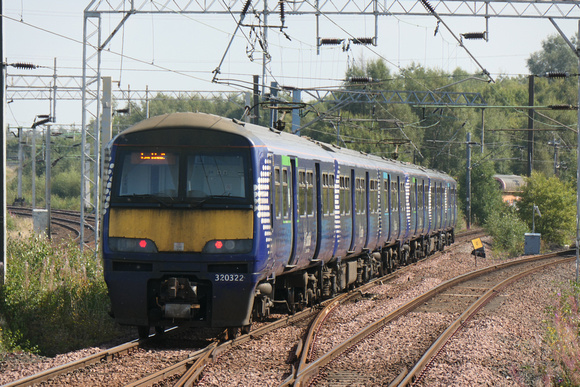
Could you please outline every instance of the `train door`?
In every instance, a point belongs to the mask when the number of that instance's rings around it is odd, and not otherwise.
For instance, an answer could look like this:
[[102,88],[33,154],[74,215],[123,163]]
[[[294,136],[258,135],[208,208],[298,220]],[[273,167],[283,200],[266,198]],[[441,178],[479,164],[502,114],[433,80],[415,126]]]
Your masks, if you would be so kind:
[[357,177],[354,170],[352,170],[352,181],[354,181],[353,194],[354,192],[353,223],[353,243],[351,244],[350,251],[355,251],[366,246],[366,238],[368,226],[367,212],[367,198],[368,192],[366,175]]
[[382,214],[381,233],[381,237],[383,241],[388,241],[392,238],[391,219],[391,186],[391,175],[387,173],[383,172],[382,188],[383,190],[381,193],[381,210]]
[[297,210],[296,221],[294,226],[296,230],[295,235],[295,248],[294,255],[304,262],[301,262],[296,258],[294,264],[302,264],[315,257],[317,246],[318,237],[317,232],[317,220],[315,214],[314,206],[313,171],[312,167],[306,166],[298,169],[297,176],[296,203]]
[[273,234],[272,251],[276,261],[285,265],[291,265],[294,246],[295,229],[294,228],[294,202],[292,193],[293,189],[293,183],[292,175],[293,171],[291,158],[287,156],[275,156],[274,161],[273,186],[274,209],[273,216]]
[[410,183],[408,175],[404,175],[403,178],[399,185],[400,190],[399,190],[401,210],[401,237],[406,240],[408,238],[408,234],[410,230],[410,222],[411,218],[410,209]]
[[366,227],[366,238],[365,247],[371,250],[375,250],[377,247],[381,229],[379,205],[379,186],[378,173],[374,171],[372,172],[366,172],[366,189],[367,193],[366,195],[367,203],[366,210],[367,214],[366,219],[367,222]]
[[417,230],[419,234],[423,234],[424,230],[425,222],[425,199],[424,195],[425,187],[425,182],[422,177],[419,181],[418,190],[417,203],[418,221],[418,226]]
[[321,249],[319,256],[323,259],[330,258],[335,252],[335,240],[336,236],[335,223],[335,179],[334,168],[326,166],[324,169],[318,172],[320,177],[318,185],[320,191],[319,196],[319,202],[318,209],[320,213],[319,217],[320,223],[321,243],[322,241]]
[[441,183],[437,184],[436,182],[436,229],[438,230],[442,228],[441,223],[442,218],[441,215],[442,201],[442,197],[441,193],[442,189]]
[[426,233],[429,234],[433,228],[432,212],[433,198],[433,182],[429,177],[427,185],[425,188],[426,202],[426,207],[425,211],[426,215],[426,225],[425,223],[426,229]]
[[448,218],[449,201],[448,194],[448,183],[444,183],[442,195],[443,197],[442,201],[443,205],[442,211],[443,213],[442,218],[443,216],[442,224],[444,228],[447,228],[449,223]]
[[340,230],[340,235],[337,242],[337,255],[344,256],[349,249],[352,243],[352,232],[353,228],[352,205],[351,176],[347,173],[339,173],[339,206]]
[[414,177],[410,179],[410,190],[409,194],[410,200],[410,213],[411,217],[410,224],[410,233],[415,236],[417,232],[418,214],[417,202],[418,194],[418,179]]
[[397,175],[395,180],[394,176],[391,182],[391,199],[392,219],[391,223],[392,227],[392,233],[391,237],[394,239],[399,239],[400,235],[400,223],[401,225],[400,216],[400,206],[399,183],[400,177]]

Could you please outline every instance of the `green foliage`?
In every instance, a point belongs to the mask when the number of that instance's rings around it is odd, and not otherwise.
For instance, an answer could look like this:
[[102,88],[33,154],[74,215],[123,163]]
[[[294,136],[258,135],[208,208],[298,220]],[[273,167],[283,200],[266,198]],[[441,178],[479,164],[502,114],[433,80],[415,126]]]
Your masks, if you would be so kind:
[[[574,188],[555,177],[547,178],[542,173],[533,172],[531,177],[526,179],[526,185],[523,189],[521,196],[521,200],[517,203],[518,212],[521,219],[525,221],[531,230],[535,221],[535,232],[542,233],[542,239],[547,242],[559,245],[569,244],[576,229],[576,193]],[[534,205],[538,206],[542,216],[534,215],[533,210]]]
[[81,176],[80,169],[71,166],[71,167],[64,171],[63,171],[52,178],[51,186],[52,194],[58,196],[63,199],[69,197],[80,197],[80,186]]
[[484,226],[487,231],[493,238],[493,248],[495,256],[505,254],[509,257],[513,257],[522,255],[524,248],[524,239],[525,233],[529,232],[527,225],[518,217],[517,213],[513,207],[508,207],[504,206],[501,211],[493,211],[487,219]]
[[[542,50],[534,53],[528,58],[527,63],[528,68],[531,74],[541,75],[547,72],[574,72],[578,64],[578,60],[572,49],[568,45],[559,34],[549,35],[546,40],[542,41]],[[573,37],[572,42],[574,45],[577,39]]]
[[1,289],[0,312],[4,320],[0,340],[0,348],[7,350],[24,350],[52,355],[97,344],[118,334],[117,327],[107,313],[110,305],[100,263],[89,253],[82,254],[72,243],[68,244],[56,245],[41,237],[31,237],[26,240],[13,239],[8,241],[8,274],[4,285]]
[[[500,191],[497,183],[493,177],[495,173],[492,162],[486,161],[474,162],[471,171],[471,207],[472,219],[474,223],[482,224],[486,223],[491,214],[501,211],[503,204]],[[459,178],[459,196],[462,203],[462,208],[466,208],[466,200],[467,196],[466,185],[466,173],[464,170]]]
[[563,289],[556,294],[554,305],[547,311],[549,315],[547,333],[547,341],[552,351],[553,357],[560,369],[559,376],[553,380],[553,385],[560,386],[580,386],[580,311],[579,307],[580,287],[580,283],[574,282],[570,282],[569,286],[563,286]]

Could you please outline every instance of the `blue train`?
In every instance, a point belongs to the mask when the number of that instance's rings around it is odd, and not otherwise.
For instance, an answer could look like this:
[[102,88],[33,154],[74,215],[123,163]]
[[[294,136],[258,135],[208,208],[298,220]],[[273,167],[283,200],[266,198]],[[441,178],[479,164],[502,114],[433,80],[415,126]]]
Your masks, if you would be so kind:
[[456,181],[443,173],[342,148],[268,128],[203,113],[173,113],[144,120],[119,134],[112,142],[106,187],[102,235],[104,274],[112,304],[112,314],[120,324],[137,326],[140,336],[148,334],[151,326],[157,329],[173,324],[228,328],[231,332],[248,331],[252,320],[265,318],[278,306],[293,312],[382,274],[426,256],[453,242],[457,211]]

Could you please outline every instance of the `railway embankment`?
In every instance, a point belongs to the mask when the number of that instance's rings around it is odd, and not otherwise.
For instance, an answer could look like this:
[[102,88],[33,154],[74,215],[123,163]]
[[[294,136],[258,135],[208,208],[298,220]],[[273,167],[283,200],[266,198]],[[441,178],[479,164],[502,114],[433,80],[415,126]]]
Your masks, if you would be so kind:
[[[569,302],[564,290],[574,275],[574,264],[566,264],[534,274],[505,289],[472,319],[450,341],[422,377],[421,385],[533,385],[550,382],[557,385],[572,385],[575,375],[573,369],[568,371],[561,366],[570,362],[570,354],[558,353],[558,335],[564,328],[557,323],[565,322],[565,317],[555,318],[560,301]],[[384,315],[407,299],[422,293],[442,282],[466,272],[505,261],[496,259],[490,251],[491,239],[483,238],[488,253],[487,258],[475,260],[471,253],[471,245],[467,241],[433,259],[418,262],[392,282],[386,282],[367,292],[347,308],[331,316],[325,332],[320,334],[317,349],[319,355],[330,349],[339,337],[347,337],[353,325],[363,326],[373,320],[372,314]],[[445,326],[449,321],[440,313],[419,311],[403,323],[394,323],[385,334],[375,335],[335,363],[338,367],[326,369],[326,375],[315,385],[334,385],[342,383],[354,383],[368,385],[389,383],[405,361],[405,351],[393,351],[388,348],[404,348],[410,341],[421,341],[421,333],[431,326]],[[305,328],[299,325],[289,327],[258,337],[224,354],[203,371],[199,385],[221,385],[225,382],[246,385],[263,383],[276,385],[282,382],[292,367],[292,351],[296,349],[296,339]],[[3,352],[0,358],[0,384],[4,384],[103,350],[107,346],[87,346],[81,350],[61,353],[53,358],[21,351]],[[121,385],[128,380],[111,374],[93,382],[97,385]],[[183,358],[184,348],[180,346],[174,349],[164,349],[167,360]],[[59,378],[55,383],[62,385],[75,385],[83,376]],[[139,375],[148,374],[146,362],[139,362]],[[127,373],[126,369],[119,367],[120,373]],[[138,351],[141,355],[153,349]]]

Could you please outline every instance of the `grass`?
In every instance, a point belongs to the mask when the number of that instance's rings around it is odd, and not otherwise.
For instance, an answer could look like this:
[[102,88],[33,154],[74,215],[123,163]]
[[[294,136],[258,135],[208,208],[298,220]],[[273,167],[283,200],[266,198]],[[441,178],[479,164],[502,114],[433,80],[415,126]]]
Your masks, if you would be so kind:
[[7,278],[0,290],[0,352],[27,351],[49,356],[99,344],[118,336],[121,331],[108,314],[110,306],[100,260],[94,258],[92,252],[82,253],[74,243],[52,243],[45,238],[21,230],[10,232],[7,245]]
[[552,356],[556,366],[556,376],[552,377],[553,385],[560,386],[580,386],[580,312],[579,308],[580,288],[580,283],[576,282],[570,282],[569,286],[563,286],[561,291],[557,293],[554,304],[549,310],[548,330],[547,341],[552,351]]

